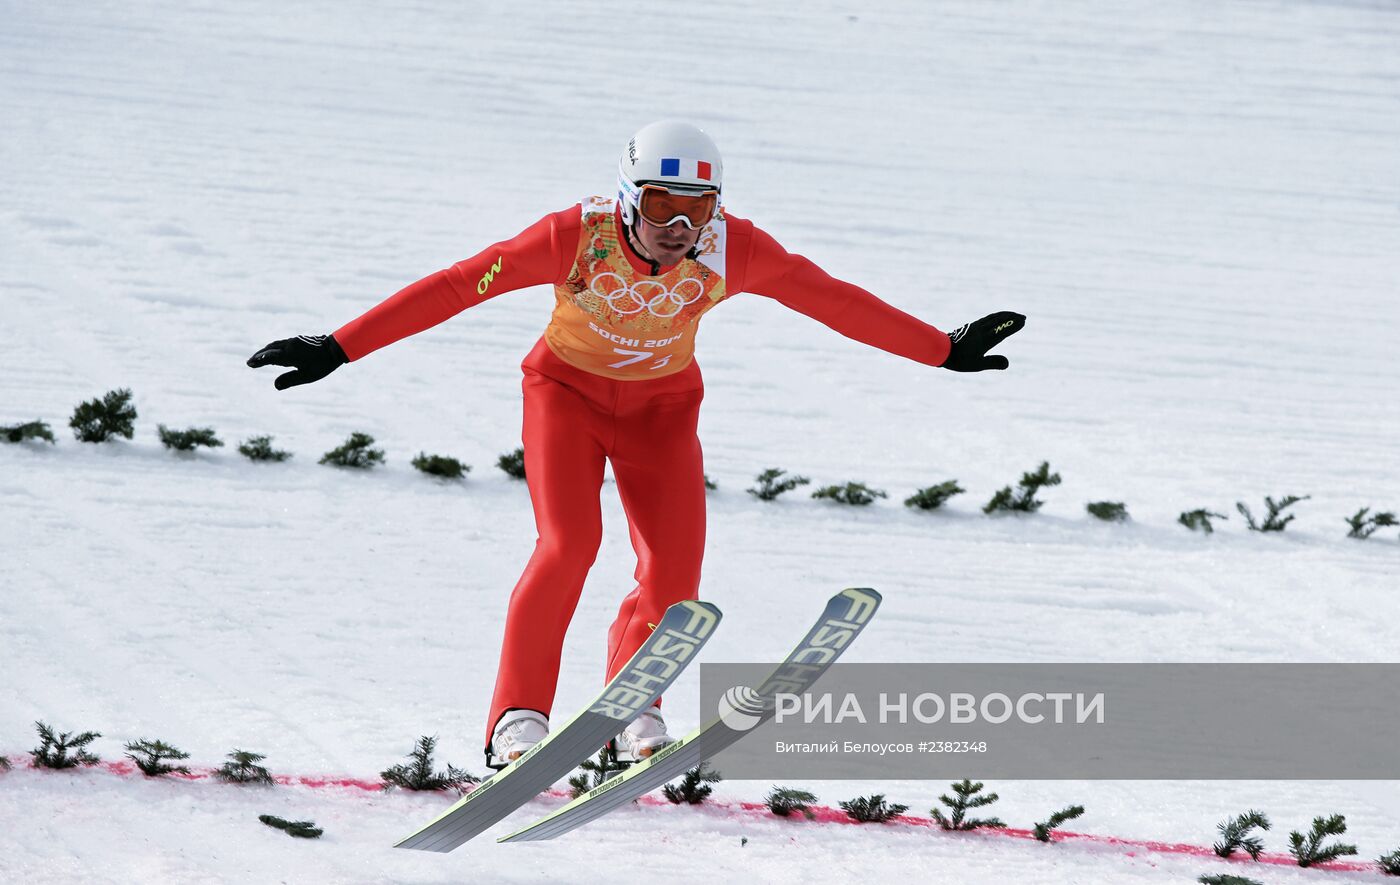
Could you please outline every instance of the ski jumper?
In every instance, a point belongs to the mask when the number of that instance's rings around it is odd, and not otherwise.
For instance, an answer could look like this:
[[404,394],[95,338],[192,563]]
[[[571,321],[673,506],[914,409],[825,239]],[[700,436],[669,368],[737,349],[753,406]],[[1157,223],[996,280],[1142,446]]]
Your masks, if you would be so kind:
[[612,200],[598,197],[546,216],[518,235],[412,284],[333,333],[350,361],[432,326],[501,293],[536,285],[552,284],[557,301],[546,331],[523,361],[525,470],[539,537],[511,596],[486,737],[507,709],[532,709],[548,716],[556,689],[562,643],[602,537],[600,500],[605,460],[611,463],[637,557],[636,586],[624,600],[609,633],[605,673],[608,679],[630,658],[670,603],[697,597],[705,539],[705,495],[702,455],[696,429],[704,385],[693,352],[697,322],[709,308],[743,291],[763,294],[860,342],[934,367],[950,355],[949,336],[854,285],[833,278],[807,259],[788,252],[754,224],[724,212],[704,228],[695,249],[676,265],[658,268],[636,254],[626,240],[619,211]]

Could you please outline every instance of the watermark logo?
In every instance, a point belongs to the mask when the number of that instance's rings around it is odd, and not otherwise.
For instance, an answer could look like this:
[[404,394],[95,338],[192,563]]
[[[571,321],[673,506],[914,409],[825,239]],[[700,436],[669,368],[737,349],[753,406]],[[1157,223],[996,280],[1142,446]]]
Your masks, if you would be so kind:
[[[829,663],[818,655],[815,663],[751,664],[702,664],[699,714],[713,720],[717,705],[732,740],[709,757],[728,780],[755,778],[770,782],[792,779],[961,779],[969,768],[983,778],[1035,779],[1346,780],[1396,779],[1400,771],[1395,735],[1400,729],[1400,664],[1187,663]],[[803,645],[821,652],[830,647],[812,641]],[[757,700],[744,687],[756,688]]]
[[737,685],[724,692],[718,703],[718,714],[725,725],[736,731],[748,731],[761,723],[764,706],[762,696],[755,690],[745,685]]

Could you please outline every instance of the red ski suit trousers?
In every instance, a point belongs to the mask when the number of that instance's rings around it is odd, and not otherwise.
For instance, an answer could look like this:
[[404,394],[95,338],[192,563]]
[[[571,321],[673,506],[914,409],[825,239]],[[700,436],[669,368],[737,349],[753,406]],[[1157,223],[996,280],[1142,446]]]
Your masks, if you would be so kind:
[[509,709],[530,709],[549,715],[555,695],[563,640],[602,538],[600,497],[605,461],[610,461],[637,557],[636,586],[623,601],[608,636],[606,677],[610,679],[629,660],[671,603],[697,598],[705,540],[705,492],[702,453],[696,427],[704,389],[699,366],[693,361],[684,370],[658,379],[622,381],[586,372],[559,359],[542,337],[522,363],[524,404],[523,439],[526,474],[538,535],[531,558],[511,594],[499,668],[487,728],[487,746],[496,721]]

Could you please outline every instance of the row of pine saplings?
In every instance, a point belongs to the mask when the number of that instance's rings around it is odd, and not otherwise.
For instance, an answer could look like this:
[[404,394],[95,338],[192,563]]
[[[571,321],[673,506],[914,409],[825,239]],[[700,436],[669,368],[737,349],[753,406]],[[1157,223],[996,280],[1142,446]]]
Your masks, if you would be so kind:
[[[450,764],[438,771],[434,759],[437,737],[420,735],[407,761],[381,771],[382,789],[465,792],[480,779]],[[1006,828],[1007,824],[998,817],[982,817],[969,814],[999,801],[997,792],[983,792],[984,784],[966,779],[950,784],[952,795],[942,794],[930,815],[942,830],[953,831]],[[1291,831],[1289,852],[1300,867],[1310,867],[1359,853],[1356,845],[1329,840],[1347,833],[1344,815],[1316,816],[1309,832]],[[30,752],[34,768],[67,769],[98,764],[101,760],[87,747],[102,734],[95,732],[57,732],[43,721],[34,723],[41,743]],[[1217,824],[1220,839],[1211,846],[1217,855],[1227,859],[1241,853],[1258,862],[1265,844],[1258,832],[1272,829],[1267,815],[1255,809]],[[186,766],[170,764],[189,758],[189,754],[163,741],[143,739],[124,744],[125,755],[147,777],[160,777],[175,773],[192,774]],[[723,777],[704,762],[661,790],[672,804],[703,805]],[[265,756],[235,748],[214,775],[227,783],[271,786],[278,782],[261,763]],[[872,794],[837,803],[850,819],[858,823],[884,823],[904,814],[910,806],[887,802],[885,794]],[[604,749],[593,759],[586,760],[568,782],[575,799],[625,771]],[[813,820],[817,797],[809,791],[774,785],[764,802],[773,814],[787,819],[799,814]],[[1052,842],[1055,829],[1085,813],[1082,805],[1071,805],[1034,824],[1032,833],[1039,842]],[[271,815],[259,815],[260,821],[297,837],[316,838],[324,832],[311,821],[290,821]],[[1376,859],[1377,866],[1388,875],[1400,876],[1399,849]],[[1197,881],[1211,885],[1250,885],[1254,880],[1236,876],[1206,875]],[[9,770],[12,762],[0,755],[0,770]]]
[[[78,441],[100,443],[117,437],[132,438],[137,414],[130,389],[119,389],[77,405],[69,422]],[[1034,513],[1043,505],[1038,492],[1061,483],[1061,477],[1043,461],[1036,470],[1024,473],[1016,486],[1003,486],[982,508],[983,513]],[[355,431],[339,446],[323,454],[318,463],[354,469],[369,469],[385,462],[385,451],[376,448],[373,436]],[[1282,532],[1297,515],[1286,511],[1311,496],[1286,495],[1278,499],[1265,496],[1263,519],[1258,520],[1245,502],[1236,502],[1236,508],[1252,532]],[[191,427],[181,430],[158,425],[159,439],[168,449],[183,451],[224,446],[212,427]],[[762,471],[747,492],[761,501],[771,501],[811,481],[806,476],[790,475],[776,467]],[[860,481],[820,487],[810,497],[855,506],[866,506],[889,495]],[[1395,513],[1363,507],[1346,519],[1349,538],[1365,540],[1380,529],[1400,525]],[[909,508],[926,511],[937,510],[953,497],[966,491],[954,479],[920,489],[902,502]],[[462,479],[471,468],[456,458],[420,452],[412,461],[413,466],[424,473],[446,479]],[[57,442],[49,425],[41,420],[0,427],[0,438],[15,443],[30,439]],[[253,436],[236,447],[249,460],[282,462],[293,454],[273,447],[271,436]],[[1213,520],[1229,517],[1204,507],[1180,513],[1177,522],[1195,532],[1214,533]],[[1130,518],[1125,503],[1106,500],[1086,503],[1086,512],[1105,522],[1125,522]],[[498,457],[497,466],[514,479],[525,479],[524,449],[519,448]],[[707,475],[704,481],[710,491],[719,488]]]
[[[999,817],[976,817],[968,813],[993,804],[1000,798],[996,792],[983,792],[984,784],[967,779],[950,784],[952,795],[940,794],[939,801],[944,807],[933,807],[930,812],[935,823],[944,831],[967,831],[1008,827]],[[1326,817],[1315,817],[1309,832],[1291,831],[1289,852],[1300,867],[1310,867],[1358,853],[1357,846],[1327,839],[1346,834],[1345,816],[1336,814]],[[1271,825],[1265,813],[1254,810],[1217,824],[1221,838],[1211,846],[1219,857],[1229,859],[1239,851],[1257,862],[1264,847],[1262,838],[1255,833],[1256,829],[1269,830]],[[667,785],[662,791],[671,803],[702,804],[722,777],[703,763],[686,773],[678,785]],[[837,803],[850,819],[859,823],[884,823],[907,812],[908,805],[887,802],[884,794],[875,794]],[[786,818],[801,813],[809,820],[815,817],[811,809],[818,800],[812,792],[774,785],[764,802],[773,814]],[[575,798],[597,787],[623,770],[609,764],[609,756],[602,751],[597,760],[584,763],[583,773],[569,780]],[[1083,816],[1085,808],[1074,804],[1050,814],[1047,820],[1034,823],[1031,833],[1039,842],[1053,842],[1054,832],[1066,822]],[[1208,885],[1261,885],[1250,878],[1227,875],[1203,875],[1197,880]],[[1388,875],[1400,876],[1400,848],[1376,859],[1377,866]]]

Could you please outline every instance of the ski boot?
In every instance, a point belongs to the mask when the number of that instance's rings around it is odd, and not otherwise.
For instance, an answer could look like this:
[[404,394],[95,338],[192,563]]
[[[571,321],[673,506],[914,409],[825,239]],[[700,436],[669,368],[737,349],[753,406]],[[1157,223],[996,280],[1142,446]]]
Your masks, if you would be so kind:
[[486,754],[486,767],[497,770],[504,769],[545,738],[549,731],[548,719],[537,711],[518,709],[506,712],[497,722],[490,745]]
[[641,761],[675,741],[669,734],[664,721],[658,709],[654,707],[644,712],[629,724],[612,742],[614,760],[623,765],[630,765]]

